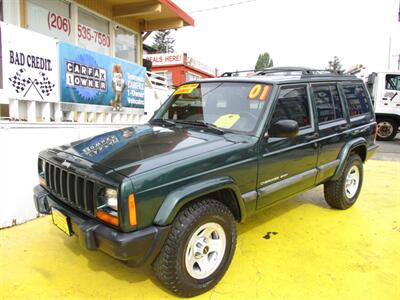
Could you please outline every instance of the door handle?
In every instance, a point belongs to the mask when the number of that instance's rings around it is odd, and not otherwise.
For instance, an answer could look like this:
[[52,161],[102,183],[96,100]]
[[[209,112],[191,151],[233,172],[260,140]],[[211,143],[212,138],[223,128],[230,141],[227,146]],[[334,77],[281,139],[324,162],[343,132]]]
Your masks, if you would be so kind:
[[305,136],[306,141],[309,141],[315,139],[319,137],[319,133],[315,133],[311,134]]

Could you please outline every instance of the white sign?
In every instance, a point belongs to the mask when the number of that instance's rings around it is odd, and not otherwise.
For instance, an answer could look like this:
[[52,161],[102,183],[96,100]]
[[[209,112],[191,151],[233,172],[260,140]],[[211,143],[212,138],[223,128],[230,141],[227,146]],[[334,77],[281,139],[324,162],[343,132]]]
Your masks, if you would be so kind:
[[187,59],[187,65],[192,67],[200,71],[202,71],[213,76],[217,76],[217,70],[208,66],[193,58],[188,56]]
[[16,26],[0,22],[1,32],[2,55],[3,75],[3,87],[8,98],[23,100],[28,100],[47,101],[54,102],[59,101],[59,87],[57,45],[57,40]]
[[163,66],[170,65],[183,64],[183,57],[184,57],[183,53],[167,53],[163,54],[158,54],[144,55],[143,58],[151,61],[153,66]]

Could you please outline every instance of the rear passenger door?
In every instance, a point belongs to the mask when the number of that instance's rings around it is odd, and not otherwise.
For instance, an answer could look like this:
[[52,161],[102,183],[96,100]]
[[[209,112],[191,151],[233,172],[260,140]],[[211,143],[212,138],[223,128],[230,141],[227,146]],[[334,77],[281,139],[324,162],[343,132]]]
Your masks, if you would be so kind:
[[319,144],[317,167],[318,165],[318,175],[316,181],[318,183],[333,175],[339,163],[338,157],[341,150],[344,145],[349,138],[349,134],[348,129],[350,128],[345,108],[340,96],[339,89],[337,83],[334,82],[330,83],[317,83],[311,85],[312,96],[316,111],[317,127],[318,127],[319,137],[318,146]]
[[266,137],[260,140],[260,149],[258,177],[258,189],[259,199],[257,204],[257,208],[263,207],[302,191],[314,185],[316,176],[317,150],[317,144],[315,141],[318,137],[314,123],[313,112],[307,84],[301,84],[297,85],[289,85],[281,86],[276,97],[271,104],[271,111],[268,120],[267,131],[269,126],[280,120],[287,119],[298,121],[299,127],[299,134],[293,138]]

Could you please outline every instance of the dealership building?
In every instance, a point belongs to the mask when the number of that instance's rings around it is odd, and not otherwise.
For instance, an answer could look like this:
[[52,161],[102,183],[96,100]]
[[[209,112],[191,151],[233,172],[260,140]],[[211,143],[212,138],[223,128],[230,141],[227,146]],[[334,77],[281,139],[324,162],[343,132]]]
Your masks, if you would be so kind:
[[[32,187],[37,184],[37,157],[40,150],[65,144],[109,131],[118,131],[129,124],[143,124],[168,96],[172,91],[165,82],[147,71],[142,65],[143,40],[152,31],[193,26],[194,20],[170,0],[0,0],[0,190],[0,228],[25,222],[38,216],[32,200]],[[24,188],[18,187],[17,182],[24,182]]]
[[[186,26],[194,26],[194,20],[170,0],[152,0],[144,2],[140,0],[24,0],[17,1],[12,0],[0,0],[1,13],[0,20],[6,23],[10,24],[57,39],[57,41],[74,45],[105,56],[114,57],[133,64],[142,65],[143,45],[143,36],[152,31],[167,29],[176,29]],[[9,99],[17,97],[11,97],[3,86],[3,82],[8,82],[7,78],[3,78],[3,72],[0,72],[0,117],[14,117],[18,119],[32,119],[26,111],[34,105],[27,99],[19,99],[18,104]],[[56,105],[50,105],[51,107],[44,108],[44,112],[50,112],[50,119],[61,120],[60,114],[55,113],[60,108]],[[81,107],[74,105],[81,122],[87,120],[88,107]],[[42,106],[47,106],[43,100],[41,104],[34,104],[36,111],[43,111]],[[62,112],[72,108],[61,107]],[[97,108],[94,113],[101,112],[102,108]],[[80,111],[84,113],[85,117],[81,117]],[[22,103],[21,100],[28,100]]]
[[167,81],[170,86],[177,86],[186,81],[196,80],[204,78],[212,78],[218,76],[218,70],[209,66],[190,56],[185,53],[165,53],[159,54],[146,54],[143,58],[152,62],[151,72],[161,75],[167,78]]

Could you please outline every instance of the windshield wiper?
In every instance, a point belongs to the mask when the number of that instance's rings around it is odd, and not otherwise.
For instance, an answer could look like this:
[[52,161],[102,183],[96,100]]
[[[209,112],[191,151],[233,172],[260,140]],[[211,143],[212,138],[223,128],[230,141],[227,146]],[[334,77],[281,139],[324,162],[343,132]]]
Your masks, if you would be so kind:
[[211,123],[206,122],[202,120],[191,121],[185,120],[175,120],[175,122],[180,123],[189,124],[193,125],[207,128],[212,130],[220,134],[224,134],[225,132],[225,131]]
[[154,119],[150,122],[155,122],[165,124],[163,125],[176,126],[175,122],[171,120],[167,119],[157,118],[155,119]]

